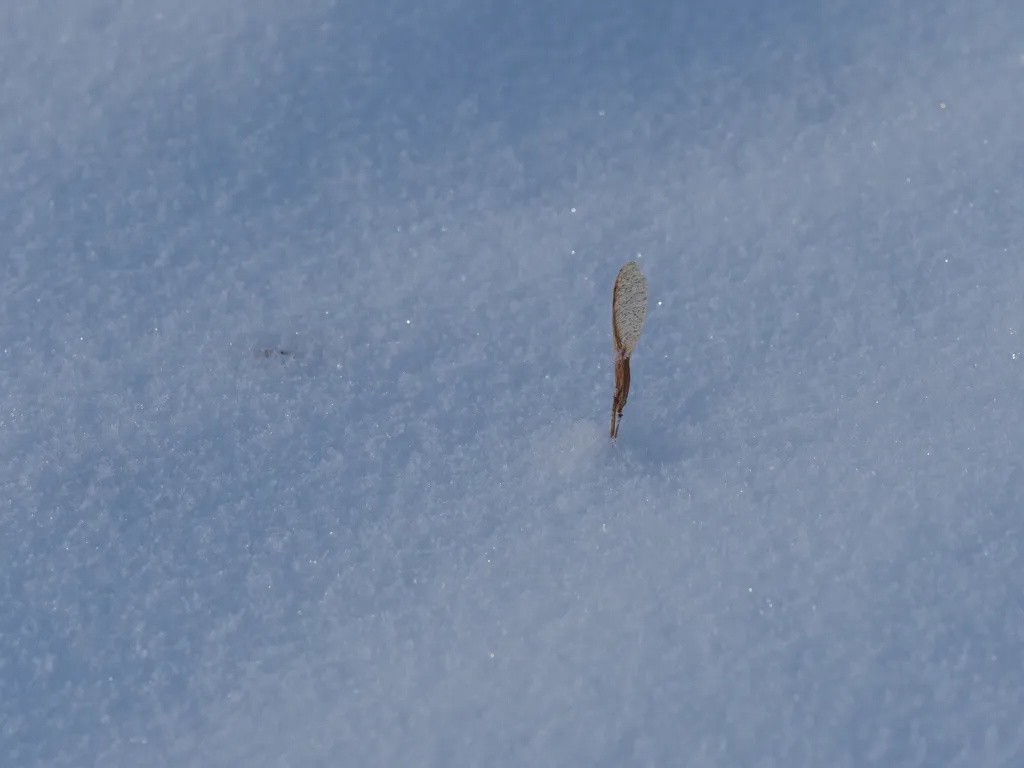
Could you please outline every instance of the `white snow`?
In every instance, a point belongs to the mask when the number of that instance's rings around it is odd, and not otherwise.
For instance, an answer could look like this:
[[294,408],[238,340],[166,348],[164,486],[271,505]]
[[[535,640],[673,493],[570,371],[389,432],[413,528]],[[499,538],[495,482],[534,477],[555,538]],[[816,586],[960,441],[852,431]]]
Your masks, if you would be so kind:
[[[776,3],[736,0],[685,3],[253,0],[162,3],[56,0],[0,7],[0,760],[4,766],[246,766],[1012,766],[1024,764],[1024,568],[1018,556],[1024,506],[1022,160],[1024,19],[1015,0]],[[633,358],[628,429],[608,440],[610,290],[619,266],[639,252],[651,295],[641,348]]]

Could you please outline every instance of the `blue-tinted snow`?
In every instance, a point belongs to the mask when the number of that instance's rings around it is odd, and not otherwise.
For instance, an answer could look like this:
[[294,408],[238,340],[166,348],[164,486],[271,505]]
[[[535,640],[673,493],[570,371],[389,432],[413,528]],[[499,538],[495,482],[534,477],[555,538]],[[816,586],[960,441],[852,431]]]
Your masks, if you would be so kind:
[[[59,0],[4,4],[0,17],[0,756],[3,766],[935,766],[1010,766],[1024,761],[1024,566],[1019,558],[1024,503],[1024,426],[1022,422],[1024,21],[1014,0],[863,3],[736,0],[690,3],[242,0],[170,3]],[[637,255],[652,289],[647,324],[633,359],[633,387],[617,445],[606,438],[612,390],[610,296],[617,268]]]

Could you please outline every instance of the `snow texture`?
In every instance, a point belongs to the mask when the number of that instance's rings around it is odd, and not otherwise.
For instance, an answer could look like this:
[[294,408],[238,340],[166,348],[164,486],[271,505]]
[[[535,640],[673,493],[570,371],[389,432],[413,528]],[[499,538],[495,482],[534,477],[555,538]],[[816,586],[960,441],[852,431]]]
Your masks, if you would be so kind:
[[[494,0],[182,0],[174,3],[54,0],[0,4],[0,764],[6,767],[535,766],[1018,766],[1024,764],[1024,418],[1023,16],[1017,0],[769,0],[498,2]],[[642,355],[635,362],[628,431],[608,439],[608,278],[630,257],[640,262],[651,291]]]
[[648,295],[646,280],[634,260],[621,267],[614,284],[613,297],[613,335],[615,348],[624,352],[627,358],[631,355],[639,339],[646,314],[646,308]]

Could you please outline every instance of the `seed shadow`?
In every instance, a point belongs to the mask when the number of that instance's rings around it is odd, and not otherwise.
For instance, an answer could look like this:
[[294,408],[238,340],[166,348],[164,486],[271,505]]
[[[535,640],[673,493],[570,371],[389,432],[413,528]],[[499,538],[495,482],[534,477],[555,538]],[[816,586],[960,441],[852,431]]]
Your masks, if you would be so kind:
[[[722,430],[714,426],[721,418],[719,408],[729,395],[729,387],[708,384],[696,389],[684,397],[682,405],[675,408],[666,403],[648,405],[639,402],[634,413],[628,414],[618,440],[628,450],[635,461],[652,468],[662,468],[683,462],[717,455],[725,449]],[[666,413],[673,413],[673,419],[666,418]]]

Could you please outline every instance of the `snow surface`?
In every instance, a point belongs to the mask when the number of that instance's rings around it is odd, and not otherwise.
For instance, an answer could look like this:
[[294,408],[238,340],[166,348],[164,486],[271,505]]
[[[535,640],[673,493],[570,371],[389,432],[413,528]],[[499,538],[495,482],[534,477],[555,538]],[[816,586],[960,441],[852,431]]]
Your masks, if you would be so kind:
[[[1024,765],[1024,432],[1021,397],[1024,314],[1024,20],[1017,0],[706,0],[702,2],[315,0],[58,0],[0,4],[0,765],[25,766],[903,766]],[[629,417],[616,445],[605,434],[611,388],[610,291],[618,267],[638,257],[652,293],[642,342],[633,357]]]

